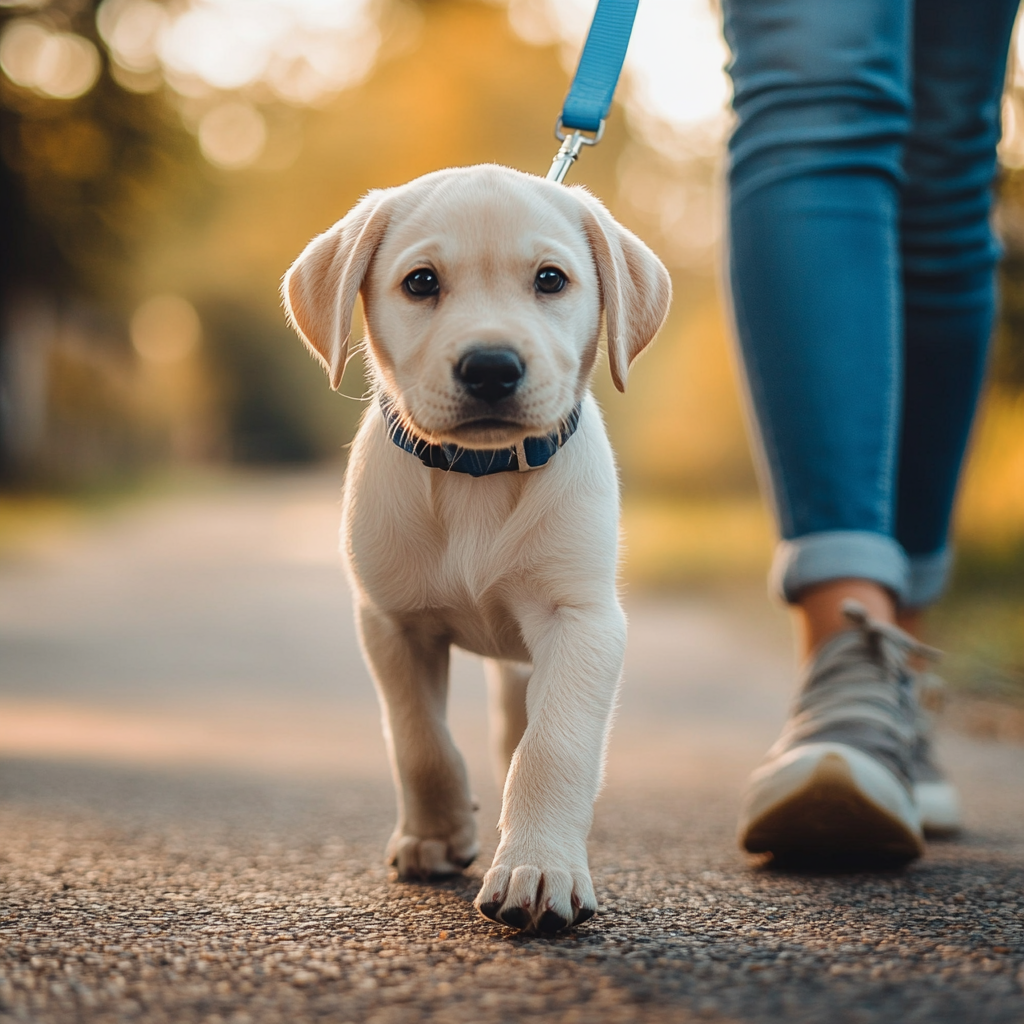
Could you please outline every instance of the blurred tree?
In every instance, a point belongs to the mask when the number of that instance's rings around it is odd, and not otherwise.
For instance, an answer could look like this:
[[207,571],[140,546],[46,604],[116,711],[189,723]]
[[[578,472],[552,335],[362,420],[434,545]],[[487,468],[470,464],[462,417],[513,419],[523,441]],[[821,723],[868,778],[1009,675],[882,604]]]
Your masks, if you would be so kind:
[[205,333],[205,357],[218,398],[228,456],[235,461],[245,463],[290,463],[311,461],[340,453],[343,437],[338,414],[347,411],[353,419],[361,407],[351,400],[348,410],[338,408],[344,400],[327,392],[319,401],[310,402],[311,384],[326,391],[324,382],[316,378],[319,372],[296,344],[295,336],[280,316],[269,316],[257,305],[219,297],[199,305]]
[[[0,480],[55,469],[55,451],[42,452],[49,403],[58,402],[53,416],[64,425],[51,439],[51,448],[80,431],[102,438],[91,447],[108,450],[111,464],[124,463],[127,453],[146,449],[132,442],[136,416],[127,377],[131,362],[124,322],[137,296],[132,286],[132,269],[163,220],[182,218],[200,219],[209,210],[213,192],[203,176],[196,148],[177,116],[160,95],[138,95],[115,84],[104,62],[96,82],[80,96],[60,98],[0,76],[0,260]],[[89,0],[56,0],[43,6],[6,4],[0,11],[0,32],[19,14],[32,14],[30,23],[85,43],[86,54],[104,53],[96,35],[94,3]],[[77,388],[68,386],[69,365],[77,362],[79,385],[105,392],[106,403],[70,401]],[[61,382],[50,379],[50,364],[56,357]]]

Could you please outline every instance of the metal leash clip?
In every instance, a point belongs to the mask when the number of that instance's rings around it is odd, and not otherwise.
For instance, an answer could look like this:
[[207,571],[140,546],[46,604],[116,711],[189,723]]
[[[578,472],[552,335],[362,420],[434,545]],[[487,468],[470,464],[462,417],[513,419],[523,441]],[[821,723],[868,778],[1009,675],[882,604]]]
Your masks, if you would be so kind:
[[546,177],[553,182],[562,183],[584,146],[594,146],[601,140],[628,47],[639,0],[597,0],[597,6],[567,95],[555,128],[555,135],[562,143]]
[[545,178],[559,183],[563,182],[569,170],[578,158],[583,146],[594,146],[600,141],[604,134],[605,124],[604,118],[600,122],[597,132],[593,135],[585,134],[579,129],[573,129],[569,135],[565,133],[561,116],[556,123],[554,135],[563,143],[554,158]]

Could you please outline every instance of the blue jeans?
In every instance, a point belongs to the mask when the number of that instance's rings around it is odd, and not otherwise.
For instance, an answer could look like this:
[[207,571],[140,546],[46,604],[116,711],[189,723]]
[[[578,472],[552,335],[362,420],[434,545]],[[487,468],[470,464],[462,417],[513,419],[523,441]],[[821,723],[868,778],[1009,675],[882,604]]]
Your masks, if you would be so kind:
[[778,591],[791,602],[809,585],[846,577],[871,579],[891,590],[904,607],[922,607],[939,597],[950,569],[949,524],[959,472],[982,381],[994,310],[994,267],[999,253],[988,224],[1005,62],[1017,0],[799,0],[724,0],[725,32],[734,56],[731,68],[737,125],[730,143],[729,260],[735,321],[781,537],[772,574]]

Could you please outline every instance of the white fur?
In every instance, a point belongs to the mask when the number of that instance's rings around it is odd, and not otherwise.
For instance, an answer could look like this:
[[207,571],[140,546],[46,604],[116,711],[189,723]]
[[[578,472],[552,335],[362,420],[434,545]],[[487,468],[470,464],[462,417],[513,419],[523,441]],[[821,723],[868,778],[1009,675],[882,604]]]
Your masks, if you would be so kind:
[[[364,652],[378,688],[398,796],[399,818],[387,852],[402,877],[458,872],[477,853],[476,827],[465,767],[445,725],[449,647],[451,643],[487,658],[495,737],[505,781],[499,845],[476,902],[486,915],[525,929],[554,930],[597,910],[585,849],[625,647],[625,619],[615,591],[619,508],[615,465],[599,410],[588,389],[604,312],[612,377],[623,388],[630,361],[652,340],[668,309],[668,275],[653,253],[616,223],[590,194],[502,168],[486,166],[437,172],[395,189],[371,193],[344,219],[309,245],[286,276],[284,297],[292,322],[338,386],[344,367],[352,307],[361,290],[366,312],[366,349],[377,389],[390,395],[408,430],[426,439],[483,449],[501,447],[559,428],[577,400],[583,401],[578,430],[542,469],[481,477],[430,469],[391,442],[378,403],[369,406],[354,442],[345,484],[342,538]],[[480,344],[514,347],[528,370],[505,423],[475,426],[452,368],[467,348]],[[436,301],[410,298],[400,284],[411,271],[427,265],[438,274],[443,290]],[[539,294],[532,285],[538,269],[554,264],[570,281],[558,295]]]

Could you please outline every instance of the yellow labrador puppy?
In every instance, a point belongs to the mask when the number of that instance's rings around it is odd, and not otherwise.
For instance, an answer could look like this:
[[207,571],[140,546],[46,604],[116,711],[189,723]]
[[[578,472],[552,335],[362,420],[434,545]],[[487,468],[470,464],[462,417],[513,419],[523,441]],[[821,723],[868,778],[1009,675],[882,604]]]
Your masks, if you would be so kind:
[[386,854],[401,878],[456,874],[479,852],[473,805],[464,764],[445,723],[450,645],[487,658],[496,738],[505,772],[500,842],[475,904],[486,917],[526,931],[553,932],[591,917],[597,910],[586,845],[624,653],[627,626],[615,591],[619,506],[615,465],[599,409],[588,391],[603,321],[613,382],[622,391],[631,362],[652,340],[667,314],[671,282],[660,260],[588,193],[502,167],[489,165],[438,171],[396,188],[370,192],[344,218],[309,244],[285,276],[283,295],[290,321],[338,388],[345,367],[354,303],[361,292],[365,311],[365,347],[376,394],[354,440],[345,484],[342,537],[363,648],[378,689],[398,794],[399,819]]

